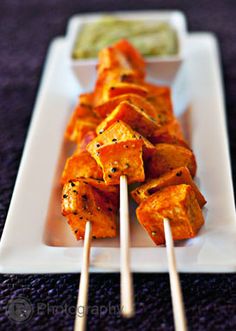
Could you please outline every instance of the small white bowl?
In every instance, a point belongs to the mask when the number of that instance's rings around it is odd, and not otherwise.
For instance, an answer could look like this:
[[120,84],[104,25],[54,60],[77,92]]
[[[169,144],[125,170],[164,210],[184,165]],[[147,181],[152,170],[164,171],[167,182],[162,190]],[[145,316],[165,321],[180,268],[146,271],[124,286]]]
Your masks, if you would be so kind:
[[[147,69],[147,75],[150,80],[157,80],[169,85],[174,79],[179,68],[185,57],[186,49],[185,42],[186,44],[186,36],[187,32],[185,15],[179,11],[143,11],[141,12],[120,12],[108,13],[111,15],[122,19],[137,20],[150,21],[150,20],[163,22],[162,21],[169,23],[176,31],[179,49],[177,54],[173,56],[160,56],[146,57]],[[76,15],[71,18],[68,23],[66,38],[68,42],[67,55],[68,62],[74,74],[78,80],[82,88],[85,90],[93,88],[96,77],[96,69],[97,59],[80,59],[76,60],[72,58],[72,53],[77,35],[80,31],[83,25],[83,24],[98,21],[105,13],[98,13],[100,14]]]

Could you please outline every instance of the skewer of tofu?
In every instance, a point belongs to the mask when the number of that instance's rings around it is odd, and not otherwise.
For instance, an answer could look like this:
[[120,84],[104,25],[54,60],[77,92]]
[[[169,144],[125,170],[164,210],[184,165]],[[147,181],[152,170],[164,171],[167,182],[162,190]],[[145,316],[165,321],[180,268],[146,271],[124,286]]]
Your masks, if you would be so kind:
[[[167,248],[176,330],[184,330],[185,320],[181,293],[174,260],[174,251],[171,238],[175,240],[190,238],[195,235],[203,223],[201,209],[206,202],[192,179],[196,172],[196,163],[194,155],[184,138],[181,128],[173,113],[169,88],[152,85],[144,81],[145,71],[145,64],[139,53],[125,40],[101,51],[99,56],[98,77],[94,92],[82,95],[66,130],[66,138],[77,143],[77,149],[74,155],[68,159],[62,176],[63,190],[62,210],[77,238],[84,239],[86,223],[91,222],[93,238],[104,238],[116,236],[116,214],[118,207],[118,187],[120,183],[120,229],[121,251],[121,303],[123,316],[130,317],[134,314],[132,280],[129,264],[129,218],[127,184],[147,181],[131,193],[138,205],[137,218],[157,245],[166,243]],[[86,288],[81,293],[88,293]]]
[[129,243],[129,219],[128,196],[128,184],[136,182],[140,182],[144,181],[143,148],[145,139],[140,135],[136,133],[127,125],[121,121],[120,122],[116,122],[106,130],[100,134],[88,144],[87,149],[102,168],[104,180],[108,185],[116,185],[120,184],[120,239],[121,261],[121,303],[123,316],[130,317],[134,315],[133,293],[132,278],[130,270]]
[[[124,164],[119,164],[119,176],[106,175],[105,169],[101,166],[106,163],[105,159],[107,155],[110,157],[110,163],[112,163],[112,153],[108,153],[110,148],[109,144],[105,144],[98,151],[94,151],[103,144],[97,142],[94,147],[88,150],[97,162],[98,165],[102,168],[105,182],[109,185],[113,184],[116,185],[119,177],[120,183],[120,227],[121,249],[121,290],[122,312],[125,317],[130,317],[134,314],[133,301],[133,292],[132,279],[129,264],[129,221],[128,198],[128,191],[127,187],[128,183],[135,181],[144,180],[144,170],[142,160],[142,148],[143,142],[140,137],[136,137],[131,141],[127,139],[117,142],[115,136],[111,139],[113,146],[113,151],[120,156],[119,154],[122,150],[124,158],[129,159],[129,156],[135,156],[138,171],[127,180],[126,169],[129,169],[127,173],[132,173],[133,166],[129,166],[127,162]],[[72,118],[67,130],[67,135],[74,140],[81,140],[81,136],[86,131],[94,127],[96,123],[96,119],[90,120],[91,116],[87,114],[87,110],[81,109],[81,102],[79,107],[76,111]],[[80,168],[79,174],[77,171],[78,162],[82,163],[81,154],[68,159],[62,178],[64,183],[71,177],[84,175],[88,172],[91,172],[91,166],[83,174]],[[63,214],[68,217],[69,223],[78,236],[84,237],[83,229],[78,228],[76,215],[79,211],[75,210],[71,216],[71,209],[67,215],[64,207]],[[70,183],[64,185],[64,198],[63,205],[68,205],[68,197],[71,197],[71,204],[77,203],[76,197],[71,194],[78,194],[74,188],[68,195],[66,190],[67,186],[76,185],[74,181],[70,181]],[[142,91],[142,88],[133,84],[129,87],[133,91]],[[110,169],[114,174],[118,168],[116,165],[117,161],[114,160],[114,166]],[[77,123],[78,114],[84,116],[85,119]],[[121,94],[123,89],[128,87],[123,84],[119,85],[120,92]],[[82,159],[89,158],[85,151]],[[92,222],[89,218],[85,218],[86,222]],[[96,170],[97,176],[101,174]],[[84,199],[84,195],[81,195],[82,199]],[[108,75],[104,76],[107,80]],[[88,163],[92,164],[91,159]],[[85,228],[83,223],[82,228]],[[101,70],[99,70],[101,77]],[[99,86],[97,90],[99,93]]]
[[89,276],[90,250],[92,238],[111,238],[117,235],[116,214],[118,206],[118,188],[114,186],[107,186],[102,179],[103,175],[101,169],[86,149],[87,145],[96,135],[93,129],[98,119],[94,118],[91,123],[87,118],[81,121],[77,122],[77,118],[81,116],[88,116],[91,112],[92,94],[86,94],[80,96],[79,104],[76,108],[68,125],[66,132],[66,138],[77,143],[77,147],[74,154],[67,159],[61,179],[63,185],[62,200],[62,214],[67,217],[69,224],[77,239],[84,239],[83,256],[76,313],[83,306],[84,314],[76,314],[75,319],[74,330],[78,331],[82,331],[86,329]]
[[[128,126],[119,122],[119,117],[127,123],[129,119],[135,123],[140,119],[145,120],[146,113],[126,101],[117,104],[116,110],[116,117],[112,111],[110,121],[106,118],[97,126],[96,131],[98,135],[93,141],[88,144],[87,149],[97,162],[103,172],[103,178],[106,184],[111,185],[120,185],[120,250],[121,272],[121,301],[122,313],[124,317],[132,317],[134,314],[133,291],[133,286],[132,277],[130,269],[130,256],[129,245],[130,247],[128,192],[128,184],[135,182],[143,182],[145,177],[142,152],[144,142],[141,136],[136,133]],[[99,107],[105,101],[126,93],[130,93],[136,95],[146,95],[146,89],[134,82],[125,83],[126,77],[133,80],[140,80],[143,75],[144,62],[138,53],[127,43],[126,52],[131,51],[134,56],[129,58],[133,61],[131,64],[127,57],[115,48],[110,47],[101,51],[98,69],[98,78],[95,91],[95,101]],[[139,64],[143,66],[137,70],[132,70]]]

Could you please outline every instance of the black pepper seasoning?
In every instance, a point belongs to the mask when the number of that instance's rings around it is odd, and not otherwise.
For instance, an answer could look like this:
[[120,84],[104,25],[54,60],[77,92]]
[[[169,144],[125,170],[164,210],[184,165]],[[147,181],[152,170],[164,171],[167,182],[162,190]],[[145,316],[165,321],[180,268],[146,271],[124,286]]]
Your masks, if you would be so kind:
[[176,173],[176,176],[180,177],[182,175],[182,171],[180,171]]

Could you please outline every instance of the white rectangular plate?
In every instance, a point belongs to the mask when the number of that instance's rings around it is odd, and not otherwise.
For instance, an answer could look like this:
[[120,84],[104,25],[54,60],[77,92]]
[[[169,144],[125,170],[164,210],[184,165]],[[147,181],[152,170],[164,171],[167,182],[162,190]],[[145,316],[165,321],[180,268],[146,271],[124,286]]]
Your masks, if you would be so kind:
[[[63,273],[80,271],[82,252],[82,242],[76,242],[65,220],[60,214],[60,190],[59,177],[69,150],[63,138],[65,127],[76,100],[77,95],[81,92],[78,85],[74,79],[66,62],[66,39],[58,38],[51,45],[27,140],[24,151],[0,246],[0,272],[9,273]],[[187,39],[188,56],[174,86],[174,109],[180,109],[188,86],[191,94],[189,107],[181,116],[188,136],[198,162],[197,182],[209,202],[204,211],[206,223],[196,238],[177,243],[176,251],[178,270],[182,272],[236,272],[236,224],[228,145],[226,131],[224,104],[217,45],[215,38],[208,33],[195,33],[189,35]],[[167,272],[166,251],[164,247],[155,247],[145,232],[139,225],[134,216],[134,205],[131,203],[131,269],[136,272]],[[119,238],[115,239],[93,240],[91,258],[91,272],[112,272],[119,271]]]

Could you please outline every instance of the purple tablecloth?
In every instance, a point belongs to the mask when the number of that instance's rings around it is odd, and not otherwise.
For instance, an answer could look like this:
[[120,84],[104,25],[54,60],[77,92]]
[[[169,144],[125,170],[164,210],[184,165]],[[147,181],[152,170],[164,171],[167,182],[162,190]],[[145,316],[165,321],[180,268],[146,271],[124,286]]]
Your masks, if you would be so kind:
[[[45,57],[49,43],[56,36],[64,34],[68,18],[75,13],[97,11],[143,9],[179,9],[184,11],[188,19],[190,31],[212,31],[219,37],[223,66],[223,75],[225,84],[229,134],[234,180],[236,173],[235,165],[236,145],[236,25],[236,6],[234,0],[220,1],[221,0],[195,1],[184,0],[180,1],[165,0],[140,2],[128,0],[124,1],[114,0],[88,1],[38,0],[1,0],[0,5],[0,161],[0,225],[2,231],[7,213],[31,115]],[[1,275],[0,288],[0,330],[72,330],[79,279],[79,275]],[[118,314],[120,298],[119,293],[119,274],[93,274],[90,278],[88,330],[173,330],[173,321],[168,274],[134,274],[136,317],[131,320],[122,320]],[[181,274],[181,280],[188,322],[190,330],[236,330],[236,274],[220,275]],[[19,315],[23,308],[25,308],[25,314]]]

